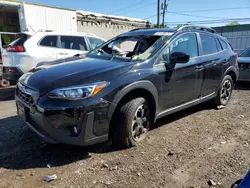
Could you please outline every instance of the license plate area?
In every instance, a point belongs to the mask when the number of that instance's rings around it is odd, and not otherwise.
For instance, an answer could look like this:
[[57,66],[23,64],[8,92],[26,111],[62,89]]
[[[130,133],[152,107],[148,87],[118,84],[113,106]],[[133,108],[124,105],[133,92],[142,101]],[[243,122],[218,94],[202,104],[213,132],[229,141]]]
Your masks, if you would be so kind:
[[29,111],[29,108],[25,106],[22,102],[18,101],[16,103],[17,108],[17,112],[18,114],[23,120],[24,121],[26,122],[27,120],[28,115]]

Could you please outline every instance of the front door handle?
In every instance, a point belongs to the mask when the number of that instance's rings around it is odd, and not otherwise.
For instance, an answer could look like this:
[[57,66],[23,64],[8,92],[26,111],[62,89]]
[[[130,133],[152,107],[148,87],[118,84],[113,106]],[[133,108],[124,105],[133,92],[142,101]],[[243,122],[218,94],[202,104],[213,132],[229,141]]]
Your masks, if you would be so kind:
[[196,65],[196,70],[200,71],[204,69],[204,66],[202,65],[198,65],[197,67]]

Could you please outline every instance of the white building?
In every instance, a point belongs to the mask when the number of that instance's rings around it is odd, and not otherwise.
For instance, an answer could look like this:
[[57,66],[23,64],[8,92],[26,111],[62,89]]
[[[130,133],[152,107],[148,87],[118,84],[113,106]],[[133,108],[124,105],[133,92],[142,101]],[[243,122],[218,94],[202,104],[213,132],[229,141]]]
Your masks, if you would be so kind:
[[97,13],[67,9],[62,8],[43,5],[31,3],[20,3],[20,1],[14,0],[0,0],[0,32],[20,32],[27,31],[34,32],[38,30],[51,30],[67,32],[90,32],[95,34],[101,37],[108,39],[114,36],[132,29],[140,27],[146,27],[148,21],[144,20],[131,18],[118,16],[106,15]]

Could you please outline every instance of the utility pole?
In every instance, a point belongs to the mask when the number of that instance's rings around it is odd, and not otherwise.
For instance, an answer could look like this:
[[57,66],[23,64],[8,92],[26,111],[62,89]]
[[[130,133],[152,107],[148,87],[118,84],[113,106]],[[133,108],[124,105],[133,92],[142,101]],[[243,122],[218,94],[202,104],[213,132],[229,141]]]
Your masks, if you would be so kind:
[[163,11],[163,15],[162,22],[162,26],[164,29],[165,18],[165,14],[167,7],[166,0],[164,0],[163,7],[162,5]]
[[160,0],[156,0],[158,1],[157,4],[157,26],[159,29],[160,25]]

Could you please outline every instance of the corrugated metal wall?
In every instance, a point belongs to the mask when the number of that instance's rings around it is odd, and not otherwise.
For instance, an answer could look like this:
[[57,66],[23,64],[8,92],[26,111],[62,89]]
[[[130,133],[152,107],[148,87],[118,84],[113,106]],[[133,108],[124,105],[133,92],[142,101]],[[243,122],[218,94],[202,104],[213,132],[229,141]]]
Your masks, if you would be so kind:
[[35,31],[42,29],[54,30],[56,31],[75,32],[77,31],[76,16],[76,11],[72,10],[68,10],[51,7],[29,4],[24,4],[24,14],[26,21],[26,28],[27,26],[30,31],[31,28]]
[[89,23],[81,21],[76,22],[78,23],[77,28],[78,32],[84,32],[96,34],[96,35],[108,40],[109,39],[122,33],[126,32],[135,28],[137,28],[132,26],[126,25],[128,26],[114,25],[110,25],[105,23],[101,23],[97,25],[93,23]]
[[250,24],[248,24],[244,25],[229,26],[221,27],[215,27],[214,29],[221,35],[227,38],[233,47],[235,52],[239,53],[243,51],[245,48],[250,46]]

